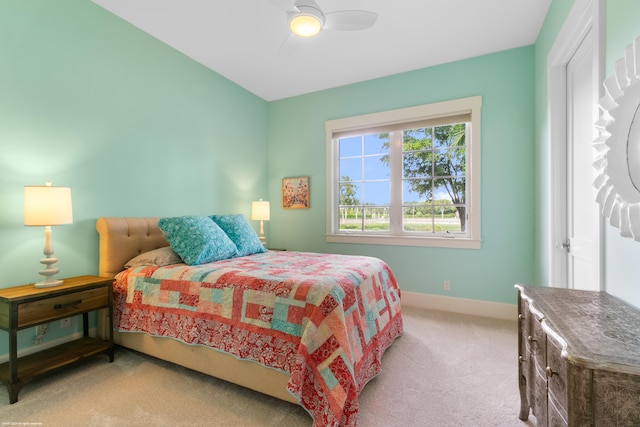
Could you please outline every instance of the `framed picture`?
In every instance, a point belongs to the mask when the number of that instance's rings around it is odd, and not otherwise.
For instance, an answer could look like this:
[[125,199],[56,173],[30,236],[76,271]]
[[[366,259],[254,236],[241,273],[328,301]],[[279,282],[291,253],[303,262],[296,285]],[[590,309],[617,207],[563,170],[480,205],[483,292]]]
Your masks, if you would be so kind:
[[310,207],[310,197],[309,176],[301,177],[283,178],[282,183],[282,207],[285,209],[302,209]]

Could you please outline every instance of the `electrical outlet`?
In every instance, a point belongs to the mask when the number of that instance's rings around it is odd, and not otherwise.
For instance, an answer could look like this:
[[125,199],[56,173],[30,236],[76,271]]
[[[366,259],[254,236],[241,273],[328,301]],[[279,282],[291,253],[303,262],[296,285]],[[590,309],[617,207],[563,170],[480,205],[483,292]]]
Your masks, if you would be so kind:
[[443,281],[443,290],[448,291],[450,290],[450,282],[448,280],[444,280],[446,281]]
[[60,319],[60,328],[67,328],[71,327],[71,318]]
[[42,340],[44,336],[48,331],[49,324],[42,324],[35,327],[35,336],[34,343],[37,345],[41,344]]

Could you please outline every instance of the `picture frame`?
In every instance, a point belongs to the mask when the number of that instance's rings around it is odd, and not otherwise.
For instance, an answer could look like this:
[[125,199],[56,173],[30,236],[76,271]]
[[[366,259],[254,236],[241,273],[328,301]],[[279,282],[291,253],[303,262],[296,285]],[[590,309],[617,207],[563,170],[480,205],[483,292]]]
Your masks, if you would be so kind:
[[282,179],[282,209],[306,209],[310,208],[310,195],[309,176],[300,176],[298,177],[290,177]]

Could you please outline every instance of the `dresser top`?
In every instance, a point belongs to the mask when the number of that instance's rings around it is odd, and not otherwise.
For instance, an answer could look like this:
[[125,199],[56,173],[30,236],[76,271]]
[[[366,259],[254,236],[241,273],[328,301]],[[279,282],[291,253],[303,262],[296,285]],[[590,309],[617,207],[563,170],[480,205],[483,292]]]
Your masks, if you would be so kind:
[[541,316],[546,329],[551,329],[551,334],[565,342],[566,347],[563,355],[569,361],[591,369],[604,368],[611,370],[636,374],[640,374],[640,310],[605,292],[586,291],[525,285],[516,285],[522,296],[529,301],[530,305],[539,317]]

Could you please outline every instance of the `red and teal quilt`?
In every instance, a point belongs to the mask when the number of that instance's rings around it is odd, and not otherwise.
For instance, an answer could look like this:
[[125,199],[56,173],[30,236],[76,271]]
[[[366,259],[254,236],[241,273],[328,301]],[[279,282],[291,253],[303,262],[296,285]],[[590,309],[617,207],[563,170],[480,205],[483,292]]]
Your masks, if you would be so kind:
[[120,331],[133,331],[177,339],[189,344],[204,345],[291,374],[287,389],[313,417],[314,426],[356,426],[358,412],[358,394],[369,380],[381,372],[381,361],[384,351],[403,330],[400,303],[400,290],[388,265],[377,258],[287,251],[269,251],[262,253],[195,266],[180,264],[163,267],[143,266],[123,271],[116,278],[114,286],[114,323]]

